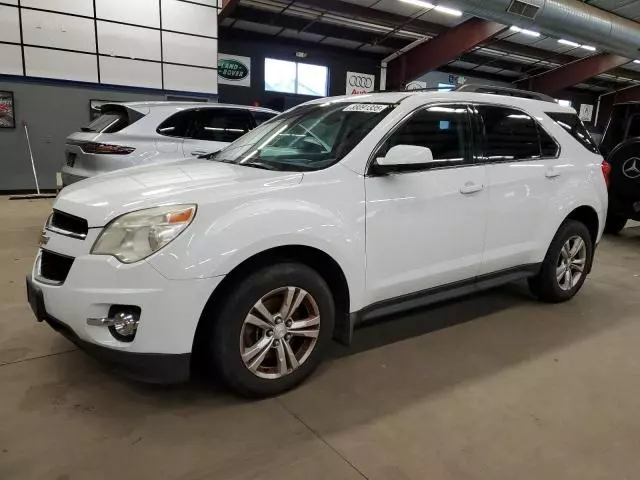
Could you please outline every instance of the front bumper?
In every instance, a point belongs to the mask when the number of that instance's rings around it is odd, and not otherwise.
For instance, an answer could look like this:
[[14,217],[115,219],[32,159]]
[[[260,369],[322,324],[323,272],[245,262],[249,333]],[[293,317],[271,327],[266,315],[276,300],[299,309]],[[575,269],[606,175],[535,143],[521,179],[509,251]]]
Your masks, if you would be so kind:
[[171,354],[141,353],[120,351],[105,347],[83,340],[66,324],[48,314],[44,302],[44,297],[41,290],[29,275],[26,280],[28,301],[38,321],[45,321],[56,331],[98,360],[102,361],[124,375],[136,380],[152,383],[167,384],[184,382],[190,377],[191,354]]
[[[39,277],[37,262],[27,282],[28,294],[31,306],[39,320],[43,320],[89,353],[127,372],[134,377],[154,382],[172,382],[187,379],[189,370],[189,360],[197,327],[203,310],[211,294],[222,277],[187,280],[168,280],[146,261],[126,265],[111,257],[79,253],[89,242],[52,234],[47,248],[62,254],[76,256],[63,285],[51,285]],[[115,305],[139,306],[141,313],[135,338],[130,342],[123,342],[112,335],[108,327],[89,325],[86,319],[108,317],[109,309]],[[90,231],[89,240],[96,232]]]

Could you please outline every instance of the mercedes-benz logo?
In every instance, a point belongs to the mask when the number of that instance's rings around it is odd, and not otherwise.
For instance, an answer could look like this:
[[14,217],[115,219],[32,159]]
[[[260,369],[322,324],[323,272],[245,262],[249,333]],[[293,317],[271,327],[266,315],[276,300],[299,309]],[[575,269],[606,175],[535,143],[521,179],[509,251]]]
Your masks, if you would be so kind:
[[349,79],[349,85],[353,87],[364,88],[371,88],[373,84],[373,80],[369,77],[359,76],[351,76]]
[[640,159],[636,157],[632,157],[627,160],[623,165],[622,170],[625,176],[631,179],[635,179],[640,178]]

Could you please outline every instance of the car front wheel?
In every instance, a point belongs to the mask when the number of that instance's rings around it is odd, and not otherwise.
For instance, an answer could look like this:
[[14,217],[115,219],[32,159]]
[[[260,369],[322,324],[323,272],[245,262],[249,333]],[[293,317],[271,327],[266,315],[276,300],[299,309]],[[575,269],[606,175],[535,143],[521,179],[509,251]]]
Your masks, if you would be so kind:
[[295,387],[311,374],[321,361],[325,347],[331,341],[334,323],[335,309],[332,294],[324,279],[315,271],[305,265],[297,263],[282,263],[261,269],[237,283],[223,305],[218,315],[210,311],[214,325],[209,347],[209,357],[224,382],[234,391],[242,396],[263,397],[278,394]]

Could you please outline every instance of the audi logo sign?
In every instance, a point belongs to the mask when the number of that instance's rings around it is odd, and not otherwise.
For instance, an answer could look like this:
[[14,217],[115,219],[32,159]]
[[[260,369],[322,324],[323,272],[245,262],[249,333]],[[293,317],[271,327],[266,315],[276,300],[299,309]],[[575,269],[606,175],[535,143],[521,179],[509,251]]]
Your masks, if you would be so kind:
[[373,75],[355,72],[347,72],[346,79],[346,95],[364,94],[372,92],[375,87],[375,76]]

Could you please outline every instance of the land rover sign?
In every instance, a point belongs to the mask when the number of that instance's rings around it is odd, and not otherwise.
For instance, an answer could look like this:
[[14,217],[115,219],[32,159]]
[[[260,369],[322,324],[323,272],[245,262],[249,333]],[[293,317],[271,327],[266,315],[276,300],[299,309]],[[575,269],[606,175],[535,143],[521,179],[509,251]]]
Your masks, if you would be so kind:
[[220,84],[226,84],[247,87],[251,85],[251,74],[250,70],[251,66],[251,59],[248,57],[229,55],[223,54],[219,54],[218,59],[218,80]]

